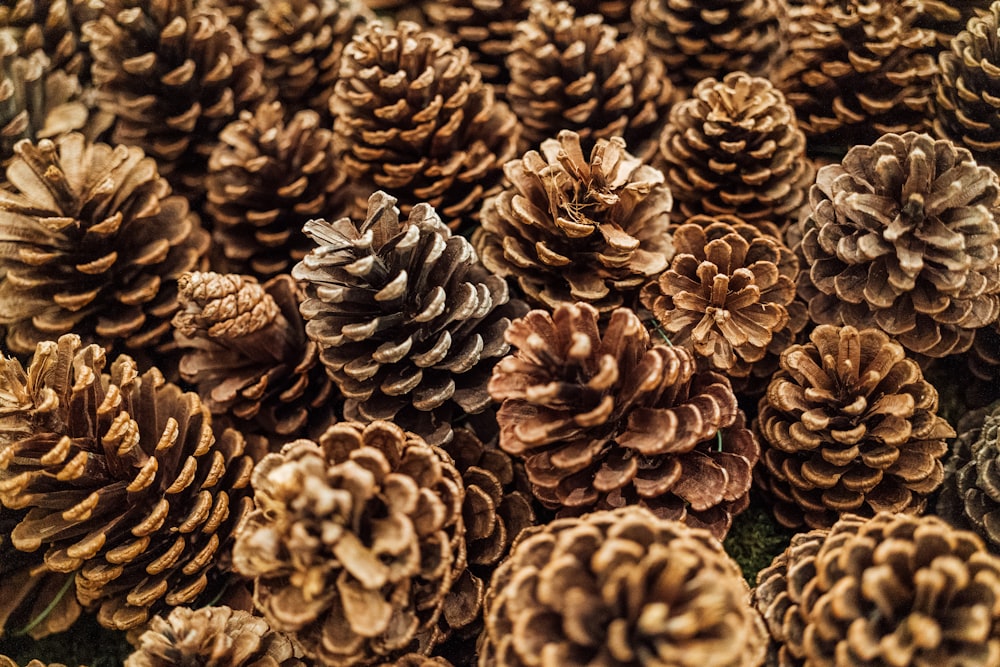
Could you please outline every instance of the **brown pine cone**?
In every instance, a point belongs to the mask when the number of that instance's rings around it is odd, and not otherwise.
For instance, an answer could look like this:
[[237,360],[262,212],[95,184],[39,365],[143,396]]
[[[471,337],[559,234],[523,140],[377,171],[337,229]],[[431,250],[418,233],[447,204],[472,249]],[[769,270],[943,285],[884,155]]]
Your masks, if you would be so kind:
[[511,81],[506,90],[507,98],[513,111],[523,126],[523,143],[533,149],[565,128],[579,133],[591,148],[596,140],[622,136],[635,154],[644,160],[656,152],[655,139],[665,121],[673,90],[658,58],[648,56],[644,40],[637,38],[619,39],[617,31],[598,14],[576,15],[573,6],[563,1],[555,3],[540,1],[533,3],[529,19],[517,25],[506,62]]
[[844,512],[868,516],[881,511],[921,513],[929,495],[941,485],[943,477],[942,459],[948,450],[946,440],[956,433],[937,413],[938,393],[924,378],[917,362],[907,357],[903,347],[878,330],[822,325],[813,330],[808,344],[790,346],[781,356],[781,367],[761,400],[756,428],[763,444],[762,466],[757,469],[760,484],[774,496],[774,512],[781,525],[789,526],[830,527]]
[[214,415],[232,418],[241,433],[265,436],[275,452],[283,444],[297,438],[317,436],[336,420],[335,407],[339,401],[319,359],[319,347],[306,336],[304,323],[298,309],[302,290],[290,276],[279,275],[262,285],[249,276],[197,272],[184,274],[179,280],[179,298],[181,309],[173,318],[175,340],[184,353],[180,363],[181,378],[195,386],[204,403]]
[[801,221],[799,295],[808,302],[811,319],[818,323],[880,328],[910,350],[933,358],[966,351],[972,344],[975,330],[995,322],[1000,314],[1000,229],[995,218],[1000,210],[1000,182],[994,170],[976,164],[970,153],[946,140],[936,140],[925,134],[885,135],[872,145],[852,147],[841,164],[821,168],[810,194],[811,213]]
[[[66,667],[66,665],[59,663],[46,663],[37,659],[31,659],[24,667]],[[17,662],[5,655],[0,655],[0,667],[19,667]]]
[[748,605],[749,589],[737,565],[707,532],[657,518],[638,506],[598,512],[579,518],[560,519],[525,532],[495,575],[488,602],[487,631],[480,646],[481,667],[519,667],[536,664],[629,666],[634,665],[669,665],[673,667],[755,667],[763,665],[768,640],[761,617]]
[[182,197],[172,196],[169,184],[158,176],[155,162],[138,148],[87,142],[82,135],[73,132],[54,141],[20,142],[7,172],[8,183],[0,188],[0,224],[5,248],[0,257],[0,324],[7,325],[7,344],[12,352],[29,354],[37,343],[71,332],[109,349],[117,345],[131,352],[156,346],[170,335],[170,319],[178,307],[175,280],[186,271],[196,268],[207,249],[209,238]]
[[305,231],[318,245],[294,268],[292,276],[305,283],[306,297],[300,307],[309,337],[319,345],[322,362],[345,398],[344,416],[361,422],[388,418],[434,444],[446,443],[452,436],[451,417],[482,412],[491,404],[486,387],[493,364],[509,350],[502,336],[512,318],[527,310],[519,300],[510,301],[506,282],[483,268],[466,238],[452,235],[433,209],[425,203],[413,207],[408,218],[402,221],[394,199],[380,191],[371,196],[367,219],[357,224],[346,218],[331,223],[321,220],[307,222]]
[[482,80],[466,49],[454,47],[451,41],[406,20],[392,30],[376,21],[361,29],[344,49],[340,73],[331,102],[341,167],[358,191],[353,216],[362,217],[367,209],[367,197],[376,190],[388,190],[398,197],[404,216],[419,202],[435,207],[451,229],[475,225],[483,199],[500,191],[503,164],[516,155],[519,127],[516,117],[504,103],[495,100],[492,88]]
[[538,309],[512,322],[504,337],[517,351],[498,362],[489,385],[490,394],[499,404],[500,448],[523,459],[537,499],[563,516],[630,505],[642,505],[660,516],[708,529],[720,539],[726,535],[733,516],[747,508],[752,469],[759,457],[759,448],[726,378],[711,372],[697,372],[695,357],[685,348],[653,345],[642,322],[630,309],[615,310],[606,326],[598,329],[598,311],[586,304],[557,306],[553,314]]
[[953,38],[966,29],[970,19],[986,15],[989,11],[989,0],[923,0],[924,8],[924,14],[918,22],[919,26],[933,30],[942,49],[948,49]]
[[317,443],[303,439],[286,445],[280,454],[269,454],[255,468],[252,479],[256,508],[239,534],[233,554],[238,572],[254,580],[255,605],[275,629],[293,633],[311,659],[325,665],[376,665],[415,651],[426,655],[443,638],[438,623],[447,592],[465,568],[462,480],[447,453],[389,422],[377,421],[367,426],[352,422],[333,425]]
[[737,216],[752,224],[772,222],[782,227],[797,221],[807,202],[807,193],[814,180],[814,167],[806,155],[806,138],[797,125],[794,111],[769,80],[734,71],[719,81],[708,77],[696,85],[691,97],[671,108],[669,122],[660,136],[659,161],[683,218],[700,214]]
[[310,110],[299,111],[287,119],[280,101],[258,106],[255,112],[243,111],[238,119],[224,127],[208,162],[206,214],[211,221],[217,255],[216,268],[235,273],[249,273],[265,279],[287,271],[307,253],[311,243],[301,230],[307,220],[318,217],[342,215],[348,201],[344,193],[345,176],[338,166],[333,145],[333,133],[322,124],[320,115]]
[[66,75],[78,77],[85,83],[89,82],[90,60],[86,45],[82,44],[81,25],[97,16],[95,5],[84,0],[8,0],[0,9],[0,32],[12,36],[18,47],[18,55],[26,57],[37,50],[43,50],[49,61],[49,71],[62,70]]
[[522,159],[509,162],[503,167],[511,186],[484,204],[480,229],[472,237],[484,265],[496,274],[516,280],[526,299],[534,306],[553,308],[563,303],[587,302],[606,315],[619,306],[634,307],[642,284],[666,268],[673,253],[668,227],[672,198],[661,173],[628,152],[622,138],[598,139],[588,159],[582,149],[580,134],[564,129],[557,138],[543,141],[540,152],[528,151]]
[[226,606],[210,606],[194,610],[184,607],[174,608],[168,616],[155,616],[135,643],[135,650],[125,661],[125,667],[185,667],[197,665],[203,667],[305,667],[305,663],[296,656],[294,643],[282,633],[272,630],[264,619]]
[[253,459],[244,452],[243,436],[230,429],[213,436],[209,412],[196,396],[166,382],[155,367],[140,376],[131,357],[119,356],[105,373],[105,353],[98,345],[83,346],[78,336],[65,334],[56,342],[40,342],[26,371],[16,360],[2,359],[0,395],[16,397],[16,404],[5,406],[0,432],[0,502],[9,509],[28,511],[10,534],[13,547],[30,553],[45,548],[44,561],[52,571],[75,574],[76,596],[85,607],[96,608],[98,621],[107,628],[128,629],[144,623],[148,616],[168,607],[198,603],[212,593],[209,583],[229,551],[231,534],[250,510],[249,485]]
[[1000,557],[987,552],[981,540],[971,532],[953,529],[938,518],[881,513],[869,520],[847,515],[831,528],[796,536],[790,547],[759,575],[753,603],[764,616],[774,644],[768,664],[777,667],[800,667],[824,665],[855,667],[878,665],[907,666],[990,667],[1000,664]]

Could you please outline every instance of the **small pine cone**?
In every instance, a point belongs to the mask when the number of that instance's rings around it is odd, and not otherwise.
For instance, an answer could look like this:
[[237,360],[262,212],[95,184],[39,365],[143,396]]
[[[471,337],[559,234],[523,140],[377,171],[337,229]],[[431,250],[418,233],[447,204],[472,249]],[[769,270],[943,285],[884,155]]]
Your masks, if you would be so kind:
[[184,607],[174,608],[168,616],[155,616],[135,643],[135,650],[125,661],[125,667],[187,667],[197,665],[203,667],[305,667],[305,663],[297,658],[293,642],[282,633],[272,630],[264,619],[226,606],[211,606],[194,610]]
[[596,512],[580,518],[560,519],[525,532],[495,575],[488,600],[487,631],[480,646],[481,667],[523,667],[536,664],[558,664],[570,667],[599,664],[611,667],[635,665],[669,665],[673,667],[757,667],[764,664],[768,636],[759,614],[749,605],[749,589],[737,565],[709,533],[655,517],[642,508],[628,507],[617,510]]
[[726,378],[711,372],[697,372],[695,357],[685,348],[652,345],[644,325],[632,311],[619,308],[600,331],[597,311],[586,304],[557,306],[553,314],[538,309],[511,323],[505,337],[518,351],[498,362],[489,385],[490,395],[501,405],[496,417],[500,427],[499,447],[522,459],[536,498],[562,516],[639,504],[660,516],[708,529],[721,540],[731,525],[732,516],[747,508],[752,469],[759,457],[759,448]]
[[70,76],[79,77],[84,83],[89,81],[90,58],[86,46],[82,44],[81,25],[97,16],[96,8],[85,0],[7,0],[4,6],[0,6],[0,33],[6,33],[13,37],[18,46],[18,56],[28,56],[37,50],[42,50],[49,60],[48,71],[61,71]]
[[307,220],[341,213],[348,205],[342,192],[346,179],[337,164],[331,131],[323,126],[320,115],[310,110],[299,111],[287,120],[281,102],[259,105],[255,112],[243,111],[238,119],[224,127],[208,162],[206,214],[212,223],[213,239],[219,255],[216,268],[235,273],[249,273],[265,279],[290,271],[291,266],[302,259],[312,244],[301,230]]
[[950,424],[937,415],[938,393],[924,378],[917,362],[906,357],[903,347],[878,330],[820,325],[810,335],[811,343],[791,346],[781,355],[781,367],[759,404],[759,416],[756,425],[764,450],[758,471],[760,484],[774,496],[774,513],[782,526],[830,527],[844,512],[868,516],[881,511],[921,513],[929,495],[943,483],[942,459],[948,450],[946,439],[956,435]]
[[491,403],[486,388],[492,365],[509,350],[502,336],[512,318],[525,311],[521,301],[510,301],[506,282],[483,268],[466,238],[452,235],[431,206],[423,204],[413,207],[408,218],[402,221],[394,199],[380,191],[370,197],[368,216],[359,225],[346,218],[331,223],[321,220],[307,222],[305,231],[318,245],[294,268],[292,276],[305,283],[306,297],[300,307],[309,337],[319,345],[322,362],[345,398],[345,417],[360,421],[391,419],[436,445],[451,439],[451,415],[482,413]]
[[689,91],[703,79],[712,78],[720,79],[731,72],[744,72],[755,77],[767,77],[788,49],[788,0],[711,0],[699,2],[688,0],[635,0],[632,11],[637,33],[646,40],[650,53],[664,61],[668,75],[678,90]]
[[995,218],[1000,212],[1000,182],[994,170],[976,164],[969,151],[925,134],[886,135],[870,146],[854,146],[840,164],[822,167],[810,192],[810,213],[798,224],[801,231],[799,295],[808,302],[810,318],[817,323],[880,328],[910,350],[933,358],[966,351],[972,344],[975,330],[995,322],[1000,314],[1000,229]]
[[7,344],[12,352],[29,354],[37,343],[71,332],[107,348],[120,345],[130,352],[153,348],[170,335],[170,319],[178,308],[175,281],[183,272],[195,269],[207,250],[209,239],[183,197],[171,195],[170,185],[158,175],[155,162],[138,148],[87,142],[81,134],[71,133],[54,141],[21,142],[15,147],[16,156],[7,169],[8,183],[0,188],[0,232],[5,250],[0,256],[0,323],[7,326]]
[[938,518],[881,513],[868,521],[849,514],[831,528],[793,537],[792,545],[759,575],[752,603],[764,616],[774,644],[768,664],[777,667],[835,665],[839,667],[900,666],[992,667],[1000,663],[1000,557],[988,552],[976,534],[952,528]]
[[179,281],[179,298],[181,309],[173,319],[175,339],[184,354],[180,363],[180,377],[196,387],[204,403],[214,415],[229,416],[242,433],[265,436],[275,452],[283,444],[297,438],[317,436],[336,420],[333,407],[336,401],[331,382],[319,360],[318,346],[306,336],[304,323],[298,309],[301,289],[289,275],[279,275],[261,286],[253,277],[194,272],[182,275]]
[[622,136],[635,154],[645,160],[656,152],[655,138],[666,119],[673,90],[659,59],[648,57],[644,40],[636,38],[619,39],[617,31],[598,14],[576,16],[572,5],[563,1],[552,3],[541,1],[533,3],[529,19],[517,25],[507,60],[511,81],[506,90],[507,99],[523,127],[523,141],[531,149],[565,129],[577,132],[591,147],[596,140]]
[[797,125],[794,111],[769,80],[734,71],[718,81],[709,77],[697,84],[690,98],[674,106],[670,113],[670,120],[660,136],[659,161],[683,217],[698,215],[735,215],[752,224],[769,221],[784,227],[797,220],[807,201],[807,193],[814,180],[815,170],[806,155],[806,138]]
[[10,534],[13,547],[30,553],[44,548],[45,565],[55,572],[75,573],[76,596],[85,607],[98,608],[97,620],[106,628],[127,629],[143,624],[149,616],[169,607],[198,603],[212,592],[208,582],[228,554],[232,532],[250,511],[249,483],[253,460],[244,451],[244,439],[232,429],[213,435],[209,413],[194,393],[184,393],[153,368],[140,376],[132,359],[121,355],[105,370],[105,353],[98,345],[83,346],[76,335],[40,343],[26,371],[16,360],[1,358],[0,395],[17,398],[4,407],[0,431],[0,502],[10,509],[28,511]]
[[400,207],[405,216],[420,202],[433,206],[453,230],[475,224],[483,200],[501,190],[502,165],[516,156],[519,133],[517,118],[503,102],[495,101],[492,87],[483,82],[466,49],[454,47],[451,41],[406,20],[392,30],[375,21],[359,31],[343,51],[340,73],[331,102],[341,167],[358,191],[354,215],[361,218],[367,209],[366,199],[375,190],[387,190],[400,199]]
[[484,265],[496,274],[516,280],[524,296],[532,305],[551,309],[563,303],[587,302],[606,315],[619,306],[634,307],[642,284],[666,268],[673,252],[668,228],[672,199],[662,173],[627,152],[624,141],[618,137],[597,140],[588,161],[577,133],[564,129],[557,138],[543,141],[540,152],[528,151],[522,159],[509,162],[503,167],[511,186],[484,204],[480,229],[472,237]]
[[443,638],[437,625],[448,590],[465,568],[462,480],[446,452],[388,422],[378,421],[367,426],[352,422],[333,425],[316,443],[304,439],[287,444],[280,454],[269,454],[255,468],[252,481],[257,507],[237,537],[233,560],[240,573],[254,580],[254,603],[275,629],[293,633],[311,659],[323,665],[373,665],[396,659],[411,651],[426,654]]

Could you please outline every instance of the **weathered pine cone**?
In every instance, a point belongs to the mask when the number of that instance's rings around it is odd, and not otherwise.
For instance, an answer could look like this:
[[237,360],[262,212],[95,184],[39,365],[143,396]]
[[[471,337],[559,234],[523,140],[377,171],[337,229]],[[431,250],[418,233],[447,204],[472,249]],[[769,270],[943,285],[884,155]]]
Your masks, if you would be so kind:
[[810,193],[811,212],[801,222],[799,295],[808,302],[811,319],[818,323],[880,328],[911,351],[932,357],[942,357],[969,349],[976,330],[995,322],[1000,314],[1000,228],[995,217],[1000,210],[1000,182],[994,170],[976,164],[969,151],[925,134],[886,135],[870,146],[854,146],[840,164],[821,167]]
[[280,454],[269,454],[255,468],[252,479],[256,508],[238,535],[233,558],[238,572],[254,580],[254,603],[274,629],[293,633],[310,659],[324,665],[376,665],[412,652],[427,654],[443,637],[439,622],[446,596],[465,566],[462,481],[448,454],[389,422],[379,421],[366,426],[351,422],[334,425],[316,442],[301,440],[287,444]]
[[210,240],[182,196],[172,196],[169,184],[158,176],[156,163],[138,148],[87,142],[81,134],[71,133],[54,141],[22,142],[16,146],[16,157],[7,168],[7,184],[0,187],[0,234],[4,238],[0,259],[0,324],[6,325],[8,349],[19,354],[31,353],[37,343],[71,332],[109,349],[117,345],[130,352],[153,348],[170,335],[170,319],[178,308],[175,281],[183,272],[197,268]]
[[783,526],[830,527],[844,512],[870,516],[881,511],[921,513],[929,496],[943,481],[942,459],[948,450],[946,439],[956,435],[950,424],[936,414],[939,394],[924,378],[916,361],[906,357],[903,347],[878,330],[822,325],[812,331],[809,344],[791,346],[781,356],[781,367],[759,404],[759,416],[756,425],[764,449],[758,473],[760,485],[773,495],[775,516]]
[[617,510],[596,512],[580,518],[558,519],[547,525],[525,531],[494,577],[488,602],[487,631],[480,646],[480,667],[519,667],[536,664],[587,665],[670,665],[676,667],[758,667],[764,662],[768,637],[761,618],[749,605],[749,589],[737,565],[707,532],[657,518],[642,508],[628,507]]
[[868,520],[855,516],[844,517],[831,528],[795,536],[790,547],[759,575],[753,602],[764,616],[774,643],[768,664],[777,667],[808,667],[826,665],[857,667],[876,665],[908,666],[989,667],[1000,664],[1000,557],[988,552],[975,534],[952,528],[938,518],[881,513]]
[[48,67],[50,71],[60,70],[71,76],[79,77],[82,82],[89,82],[90,61],[86,46],[82,44],[81,25],[97,16],[97,11],[92,3],[82,0],[9,0],[0,9],[0,33],[5,33],[13,37],[18,49],[18,55],[27,56],[39,49],[44,51],[49,60]]
[[752,469],[759,457],[759,448],[726,378],[711,372],[697,372],[695,356],[685,348],[653,345],[641,320],[630,309],[615,310],[606,326],[598,329],[598,311],[586,304],[559,305],[552,314],[538,309],[512,322],[504,337],[517,350],[497,363],[489,387],[490,394],[500,405],[496,418],[500,426],[499,447],[522,459],[536,498],[562,515],[641,504],[659,516],[709,529],[719,540],[727,534],[733,516],[747,508]]
[[628,152],[622,138],[598,139],[588,159],[581,145],[581,136],[566,129],[555,138],[543,141],[540,152],[528,151],[522,159],[509,162],[503,167],[511,186],[484,204],[480,228],[472,237],[484,265],[496,274],[515,280],[528,301],[537,307],[554,308],[562,303],[587,302],[606,315],[619,306],[634,307],[642,284],[666,268],[673,253],[668,227],[672,198],[661,173]]
[[393,198],[380,191],[371,196],[367,218],[358,224],[346,218],[331,223],[321,220],[308,222],[304,231],[319,244],[294,268],[292,276],[304,283],[306,296],[300,307],[308,336],[320,346],[320,359],[345,398],[345,417],[361,421],[390,419],[437,445],[452,438],[451,415],[482,413],[491,403],[486,387],[493,364],[509,350],[503,336],[511,318],[525,312],[522,302],[510,300],[505,280],[484,269],[466,238],[452,235],[430,205],[417,205],[403,221]]
[[56,342],[40,342],[26,371],[15,359],[0,359],[4,418],[0,422],[0,503],[12,510],[28,510],[10,534],[13,547],[30,553],[44,548],[44,562],[52,571],[75,574],[76,597],[87,608],[97,608],[97,620],[106,627],[122,629],[134,628],[167,607],[198,603],[213,592],[210,583],[229,551],[232,532],[250,510],[250,475],[254,460],[244,452],[244,438],[231,429],[213,435],[209,413],[196,396],[166,382],[155,367],[140,376],[131,357],[119,356],[105,373],[105,352],[97,345],[83,346],[78,336],[65,334]]

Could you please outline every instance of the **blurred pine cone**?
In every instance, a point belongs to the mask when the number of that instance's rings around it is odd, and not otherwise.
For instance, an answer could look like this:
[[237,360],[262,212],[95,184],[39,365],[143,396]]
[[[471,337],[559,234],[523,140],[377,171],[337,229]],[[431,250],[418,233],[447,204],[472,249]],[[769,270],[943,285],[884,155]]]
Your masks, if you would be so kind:
[[378,421],[371,424],[343,423],[332,426],[317,443],[303,439],[286,445],[280,454],[269,454],[254,469],[253,480],[256,508],[239,534],[234,551],[236,569],[253,580],[255,603],[273,628],[293,633],[310,659],[325,665],[375,665],[414,651],[426,654],[443,638],[438,623],[446,594],[465,567],[462,480],[447,454],[389,422]]
[[217,269],[235,273],[250,273],[264,279],[289,271],[294,263],[301,260],[312,244],[300,229],[311,218],[341,215],[348,205],[344,190],[345,176],[338,168],[331,131],[323,126],[320,115],[310,110],[299,111],[288,119],[280,102],[259,105],[255,112],[243,111],[238,119],[224,127],[208,162],[206,212],[212,224]]
[[929,495],[941,485],[943,473],[942,459],[948,450],[946,439],[956,435],[951,426],[937,414],[938,392],[924,379],[918,364],[906,356],[903,347],[878,330],[822,325],[812,331],[809,344],[790,346],[781,356],[781,367],[759,404],[757,427],[764,448],[758,482],[773,495],[775,516],[783,526],[830,527],[844,512],[869,516],[881,511],[921,513]]
[[131,357],[119,356],[105,373],[105,352],[97,345],[83,346],[78,336],[68,335],[39,344],[26,371],[15,359],[1,359],[0,394],[6,397],[0,429],[0,500],[6,508],[28,511],[10,534],[13,546],[29,553],[43,548],[46,565],[55,572],[75,573],[76,595],[83,606],[98,609],[97,620],[107,628],[128,629],[144,623],[149,615],[169,607],[197,603],[213,593],[209,584],[229,550],[231,533],[250,510],[249,483],[253,460],[244,451],[243,437],[231,429],[213,436],[209,413],[196,396],[166,382],[155,367],[140,376]]
[[491,86],[484,84],[466,49],[454,47],[451,41],[405,20],[392,30],[375,21],[359,31],[343,51],[340,74],[331,103],[342,170],[358,189],[353,216],[364,216],[368,195],[377,190],[386,190],[398,197],[404,216],[419,202],[433,206],[452,229],[475,224],[483,199],[499,191],[503,164],[516,155],[519,130],[517,119],[504,102],[495,101]]
[[946,140],[936,140],[925,134],[886,135],[870,146],[854,146],[840,164],[821,168],[810,194],[811,213],[801,221],[799,295],[808,302],[811,320],[820,323],[880,328],[908,349],[933,358],[965,351],[971,346],[975,330],[995,322],[1000,314],[1000,229],[995,218],[1000,209],[1000,181],[993,170],[976,164],[970,153]]
[[335,407],[339,402],[319,358],[318,346],[306,336],[304,323],[298,309],[302,290],[290,276],[280,274],[261,286],[253,277],[194,272],[182,275],[179,280],[179,298],[181,309],[173,318],[174,336],[184,355],[180,363],[181,378],[195,386],[203,402],[214,415],[231,418],[241,433],[265,436],[275,452],[283,444],[297,438],[317,436],[336,420]]
[[673,667],[755,667],[763,665],[768,639],[760,617],[748,604],[749,590],[737,565],[709,533],[655,517],[642,508],[628,507],[613,511],[596,512],[580,518],[560,519],[524,533],[495,575],[488,602],[487,631],[480,646],[482,667],[522,667],[542,660],[570,667],[580,665],[669,665]]
[[565,515],[641,504],[658,515],[708,529],[721,540],[735,515],[747,508],[752,469],[759,457],[758,443],[747,427],[727,378],[711,372],[697,372],[694,355],[685,348],[652,345],[644,325],[630,309],[616,309],[605,327],[598,328],[598,312],[588,304],[559,305],[552,314],[538,309],[512,322],[504,338],[518,350],[498,362],[489,385],[490,394],[499,404],[500,448],[523,459],[535,495],[545,505]]
[[437,445],[448,441],[452,435],[451,418],[484,411],[491,403],[486,387],[493,364],[509,350],[503,336],[511,318],[524,312],[523,303],[509,300],[507,284],[480,265],[467,239],[452,235],[432,208],[424,203],[413,207],[408,218],[402,221],[394,199],[380,191],[371,196],[367,218],[358,224],[346,218],[330,223],[322,220],[310,221],[304,230],[318,245],[293,269],[293,277],[305,283],[306,297],[300,306],[308,336],[320,346],[320,358],[345,398],[345,417],[361,421],[390,419]]
[[588,159],[582,149],[580,134],[564,129],[557,138],[543,141],[540,152],[528,151],[522,159],[509,162],[503,167],[511,186],[484,204],[481,228],[472,237],[484,265],[496,274],[514,279],[530,304],[551,309],[562,303],[587,302],[606,315],[619,306],[634,306],[642,283],[665,269],[673,253],[668,227],[672,200],[670,190],[663,184],[663,174],[627,152],[624,141],[618,137],[597,140]]
[[196,267],[206,251],[209,239],[183,197],[172,196],[169,184],[158,175],[155,163],[138,148],[87,142],[82,135],[73,132],[54,141],[20,142],[7,172],[8,183],[0,189],[0,228],[3,238],[0,268],[0,323],[7,325],[7,346],[15,353],[30,353],[37,343],[73,331],[86,342],[133,351],[153,348],[170,335],[170,319],[178,308],[175,278]]
[[1000,663],[1000,557],[989,553],[974,533],[953,529],[936,517],[918,517],[882,513],[867,521],[855,516],[844,517],[828,531],[815,531],[794,537],[791,546],[759,575],[753,603],[763,614],[774,643],[768,664],[777,667],[798,667],[806,665],[835,665],[849,667],[867,665],[991,667]]
[[43,51],[48,59],[48,71],[61,71],[70,76],[78,77],[82,83],[89,83],[90,60],[87,48],[82,43],[81,27],[87,21],[96,17],[97,10],[93,3],[83,0],[8,0],[0,9],[0,34],[5,33],[12,36],[18,47],[18,55],[26,57],[38,50]]
[[659,161],[683,218],[700,214],[737,216],[752,224],[770,222],[782,227],[797,221],[807,202],[807,193],[814,180],[814,167],[806,155],[806,140],[796,121],[795,112],[769,80],[734,71],[718,81],[709,77],[696,85],[691,97],[671,108],[669,121],[660,136]]

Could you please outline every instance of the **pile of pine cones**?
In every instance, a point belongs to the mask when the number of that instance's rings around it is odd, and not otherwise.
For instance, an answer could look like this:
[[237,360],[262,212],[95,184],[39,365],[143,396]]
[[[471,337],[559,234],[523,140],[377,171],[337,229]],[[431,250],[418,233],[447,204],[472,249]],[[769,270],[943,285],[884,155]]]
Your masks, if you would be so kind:
[[[0,21],[0,639],[69,633],[84,616],[129,638],[128,665],[498,667],[573,665],[712,667],[1000,666],[1000,23],[1000,4],[927,0],[517,0],[6,0]],[[794,538],[763,571],[743,572],[722,542],[753,502]]]

